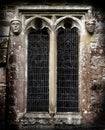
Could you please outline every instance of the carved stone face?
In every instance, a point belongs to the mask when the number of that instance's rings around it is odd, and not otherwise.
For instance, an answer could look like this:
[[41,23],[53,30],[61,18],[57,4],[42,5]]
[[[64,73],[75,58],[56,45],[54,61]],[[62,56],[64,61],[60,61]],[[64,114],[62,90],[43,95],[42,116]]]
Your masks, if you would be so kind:
[[13,20],[11,23],[11,29],[12,33],[16,34],[14,35],[19,35],[21,31],[22,27],[21,22],[18,20]]
[[86,21],[85,26],[86,26],[86,30],[90,33],[93,34],[95,30],[95,21],[93,20],[88,20],[90,21]]

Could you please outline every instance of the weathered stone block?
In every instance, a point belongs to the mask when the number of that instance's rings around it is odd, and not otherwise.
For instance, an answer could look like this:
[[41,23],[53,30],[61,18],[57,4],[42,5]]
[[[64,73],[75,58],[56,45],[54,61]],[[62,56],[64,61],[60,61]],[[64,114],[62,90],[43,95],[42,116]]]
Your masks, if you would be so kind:
[[8,46],[8,41],[9,43],[8,39],[10,38],[6,37],[0,37],[0,48],[4,48],[5,50]]
[[10,28],[6,26],[0,26],[0,31],[1,29],[0,34],[0,36],[9,36],[9,32]]
[[0,49],[0,63],[6,63],[7,59],[7,49]]
[[6,72],[5,68],[0,68],[0,83],[5,83],[6,81]]
[[3,122],[5,119],[5,108],[1,108],[0,106],[0,123],[2,119]]
[[0,107],[5,107],[5,96],[4,95],[0,93]]

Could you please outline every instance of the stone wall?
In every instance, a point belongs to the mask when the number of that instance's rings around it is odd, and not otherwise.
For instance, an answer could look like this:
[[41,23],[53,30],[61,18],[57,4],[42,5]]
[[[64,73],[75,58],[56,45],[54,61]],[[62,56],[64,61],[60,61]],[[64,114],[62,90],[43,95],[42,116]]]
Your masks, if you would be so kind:
[[85,44],[85,46],[83,41],[83,49],[82,53],[83,57],[81,60],[82,68],[82,78],[81,78],[83,86],[82,93],[83,100],[82,101],[82,111],[84,119],[84,123],[87,124],[104,125],[105,121],[105,93],[104,95],[105,89],[105,79],[104,75],[105,71],[105,36],[104,38],[105,30],[105,17],[104,12],[102,12],[99,10],[94,10],[94,14],[96,21],[96,26],[95,31],[93,36],[85,35],[82,36],[82,41],[86,40]]
[[94,122],[97,123],[105,123],[105,93],[104,94],[105,90],[105,35],[105,16],[103,12],[96,11],[95,14],[95,16],[97,20],[95,35],[95,37],[94,41],[91,41],[90,46],[90,53],[91,57],[90,62],[91,80],[90,95],[90,109],[92,116]]
[[2,7],[0,10],[0,128],[4,127],[4,126],[6,119],[5,120],[6,116],[6,68],[7,54],[8,40],[9,32],[8,28],[9,26],[9,22],[5,17],[5,11],[3,11]]
[[[81,54],[83,57],[80,62],[82,62],[81,72],[82,77],[81,80],[86,82],[82,82],[83,87],[81,92],[82,98],[82,102],[81,109],[83,118],[83,122],[85,125],[89,124],[104,125],[105,123],[105,35],[105,13],[100,10],[95,9],[93,12],[94,12],[94,16],[96,20],[96,27],[94,35],[92,36],[83,35],[82,39],[84,45],[84,42],[86,40],[85,44],[84,46],[83,44],[83,49]],[[11,73],[13,77],[13,75],[15,76],[12,78],[17,78],[15,74],[13,74],[12,71],[14,69],[17,71],[16,65],[15,63],[15,68],[13,68],[7,72],[7,66],[8,68],[7,62],[7,58],[8,44],[11,39],[13,42],[17,40],[16,36],[15,39],[12,36],[10,40],[9,38],[10,34],[10,21],[13,17],[15,9],[14,6],[6,5],[7,6],[3,6],[2,5],[0,19],[1,17],[0,24],[0,74],[0,127],[2,128],[6,121],[8,119],[8,121],[13,121],[17,118],[15,114],[16,114],[16,111],[14,111],[14,107],[16,102],[16,95],[13,84],[12,85],[8,84],[8,80],[12,80],[10,74],[8,79],[6,74]],[[21,74],[24,70],[24,68],[18,72],[20,77],[22,76]],[[19,93],[17,96],[18,97],[23,99],[25,97],[20,97]],[[18,40],[22,41],[20,36],[19,38],[18,36]],[[6,115],[6,110],[10,112]],[[8,97],[6,101],[6,99],[6,95],[8,95]],[[12,61],[10,61],[11,63],[10,64],[12,65]],[[17,48],[17,52],[18,50],[20,48]],[[24,58],[24,53],[23,55],[23,60]],[[21,81],[22,80],[18,81],[21,82]],[[8,93],[10,91],[9,95]],[[20,106],[18,107],[23,107],[21,106]],[[20,109],[23,110],[23,108]],[[7,117],[8,114],[8,118]]]

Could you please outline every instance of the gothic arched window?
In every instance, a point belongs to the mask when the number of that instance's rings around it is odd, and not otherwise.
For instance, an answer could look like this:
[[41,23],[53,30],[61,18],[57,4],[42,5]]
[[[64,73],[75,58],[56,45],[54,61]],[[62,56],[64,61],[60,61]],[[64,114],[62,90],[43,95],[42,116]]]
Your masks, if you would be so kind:
[[71,20],[66,20],[64,23],[64,28],[60,28],[59,31],[57,38],[57,112],[78,112],[78,39],[78,31],[76,27],[72,28],[72,23],[68,21],[70,21]]
[[27,91],[27,112],[46,112],[52,114],[50,113],[65,112],[77,112],[79,111],[78,98],[78,49],[79,37],[78,30],[74,25],[73,21],[71,18],[67,18],[63,20],[58,24],[58,28],[56,30],[54,34],[53,29],[53,28],[48,29],[48,23],[47,26],[46,26],[44,21],[39,18],[37,18],[33,21],[33,25],[34,26],[29,29],[28,38],[28,66],[27,70],[28,74]]
[[43,111],[48,112],[49,104],[49,88],[48,90],[49,84],[49,35],[47,29],[48,28],[42,28],[41,23],[42,21],[40,19],[36,19],[35,24],[35,29],[31,28],[28,35],[28,83],[27,88],[28,86],[27,95],[27,111],[41,112]]

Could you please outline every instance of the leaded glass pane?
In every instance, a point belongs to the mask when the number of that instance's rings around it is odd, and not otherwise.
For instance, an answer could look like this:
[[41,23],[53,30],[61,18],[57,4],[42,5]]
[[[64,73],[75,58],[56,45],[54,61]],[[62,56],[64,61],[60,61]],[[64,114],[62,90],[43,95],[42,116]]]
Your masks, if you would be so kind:
[[78,39],[78,30],[75,28],[71,29],[71,28],[68,23],[67,23],[64,30],[64,28],[60,28],[57,38],[57,112],[77,112],[78,110]]
[[27,87],[28,85],[27,92],[27,111],[29,112],[33,111],[34,112],[48,112],[49,104],[49,36],[48,32],[46,28],[41,29],[39,28],[35,29],[31,29],[29,34],[28,37],[28,82]]

